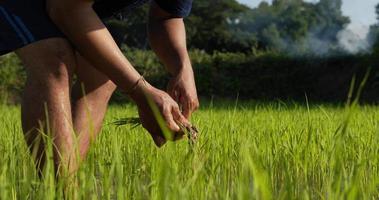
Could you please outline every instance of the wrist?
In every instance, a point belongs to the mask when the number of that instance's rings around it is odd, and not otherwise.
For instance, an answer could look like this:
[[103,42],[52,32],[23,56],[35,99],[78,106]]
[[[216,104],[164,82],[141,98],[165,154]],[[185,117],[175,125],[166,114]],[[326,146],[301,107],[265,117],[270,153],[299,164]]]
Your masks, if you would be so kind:
[[137,103],[140,102],[145,99],[146,93],[149,93],[153,88],[146,80],[142,78],[140,82],[139,80],[138,82],[135,87],[134,87],[132,92],[128,94],[131,99],[135,102]]
[[183,74],[193,74],[193,71],[192,66],[187,64],[188,65],[183,65],[177,68],[173,71],[170,74],[175,77],[176,76]]

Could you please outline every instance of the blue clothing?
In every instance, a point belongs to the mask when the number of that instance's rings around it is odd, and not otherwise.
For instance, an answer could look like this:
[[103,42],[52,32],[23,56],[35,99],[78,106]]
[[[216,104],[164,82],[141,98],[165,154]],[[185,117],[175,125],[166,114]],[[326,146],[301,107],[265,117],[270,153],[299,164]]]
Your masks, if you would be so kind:
[[[37,41],[49,38],[58,37],[65,37],[52,21],[50,19],[46,11],[46,0],[0,0],[0,55],[8,53]],[[129,11],[150,1],[148,0],[96,0],[93,6],[98,15],[103,19],[111,17],[123,11]],[[185,17],[189,15],[192,7],[192,0],[154,0],[162,9],[173,15],[180,17]]]
[[[109,17],[122,11],[128,11],[133,9],[150,1],[151,0],[95,0],[94,8],[97,13],[102,17]],[[193,0],[154,0],[162,9],[173,15],[180,17],[185,17],[189,15],[192,7]]]
[[155,0],[156,3],[163,9],[167,11],[167,12],[180,17],[185,17],[189,15],[192,7],[192,4],[193,0]]

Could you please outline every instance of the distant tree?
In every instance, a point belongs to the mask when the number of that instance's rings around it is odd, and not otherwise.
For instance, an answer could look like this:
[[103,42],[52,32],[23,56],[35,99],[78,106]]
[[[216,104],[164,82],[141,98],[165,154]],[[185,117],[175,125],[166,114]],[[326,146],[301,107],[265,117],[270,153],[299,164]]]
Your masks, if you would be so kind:
[[[194,0],[193,7],[191,15],[185,20],[187,30],[188,46],[191,48],[202,49],[208,52],[216,51],[245,52],[255,49],[266,49],[285,52],[292,51],[295,46],[298,53],[306,52],[314,46],[312,41],[322,41],[329,46],[337,46],[337,35],[349,22],[349,18],[343,16],[341,9],[342,4],[342,0],[321,0],[317,3],[310,3],[303,0],[273,0],[272,4],[265,2],[260,3],[258,7],[252,9],[239,3],[235,0]],[[120,41],[131,47],[143,49],[148,48],[148,42],[146,32],[147,14],[148,6],[144,6],[132,12],[121,16],[123,20],[114,20],[111,22],[112,28]]]
[[277,49],[285,49],[287,45],[285,41],[283,40],[279,31],[276,25],[274,24],[269,25],[269,26],[262,30],[261,34],[260,39],[267,47]]
[[148,47],[147,30],[148,11],[149,7],[148,5],[136,8],[132,11],[126,11],[116,16],[112,19],[107,21],[107,25],[111,30],[115,37],[118,42],[126,44],[130,47],[142,49],[146,49]]
[[320,39],[325,40],[331,42],[337,42],[337,34],[342,30],[350,23],[350,19],[342,14],[342,0],[320,0],[316,7],[316,11],[318,20],[317,19],[317,24],[314,28],[317,35]]
[[379,55],[379,3],[376,7],[376,11],[377,17],[378,22],[370,27],[370,30],[368,38],[369,38],[369,42],[373,45],[373,50],[374,54]]
[[[203,49],[209,52],[216,50],[219,51],[250,51],[252,46],[255,46],[256,41],[254,35],[250,32],[244,31],[235,27],[235,24],[238,24],[240,15],[248,10],[248,7],[239,3],[235,0],[194,0],[192,11],[189,17],[185,19],[186,27],[187,31],[188,45],[191,48]],[[148,47],[148,42],[146,32],[147,15],[149,6],[146,5],[131,12],[126,12],[120,15],[118,20],[112,20],[108,23],[119,40],[131,47],[144,49]]]
[[239,51],[250,50],[251,46],[253,46],[255,42],[254,37],[247,32],[237,29],[235,25],[240,23],[240,14],[249,10],[249,8],[239,3],[235,0],[196,0],[193,4],[193,8],[190,17],[185,20],[187,29],[187,34],[189,46],[192,48],[196,48],[205,50],[209,52],[214,50],[223,51]]
[[[248,11],[244,14],[239,25],[240,29],[255,33],[258,43],[258,48],[265,49],[272,49],[285,52],[292,51],[296,51],[296,53],[305,53],[313,48],[314,41],[321,41],[330,46],[337,46],[337,36],[340,31],[343,30],[350,21],[348,17],[343,16],[341,9],[342,4],[342,0],[320,0],[319,3],[309,3],[302,0],[274,0],[272,4],[262,3],[256,8]],[[320,46],[327,48],[325,45]]]

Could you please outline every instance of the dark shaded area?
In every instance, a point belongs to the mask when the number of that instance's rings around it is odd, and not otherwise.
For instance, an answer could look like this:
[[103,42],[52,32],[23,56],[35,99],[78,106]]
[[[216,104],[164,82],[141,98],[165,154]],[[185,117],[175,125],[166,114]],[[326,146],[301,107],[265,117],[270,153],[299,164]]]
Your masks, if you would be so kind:
[[[307,57],[295,58],[272,53],[268,53],[259,55],[238,53],[220,53],[208,54],[202,51],[191,51],[192,62],[195,71],[198,91],[200,96],[207,99],[229,99],[233,101],[237,98],[241,100],[249,100],[270,101],[277,100],[305,102],[306,97],[312,102],[342,103],[346,102],[352,79],[356,75],[356,89],[367,71],[372,70],[361,97],[361,102],[370,103],[379,103],[379,56],[373,55],[342,56],[325,58],[315,57]],[[19,60],[13,55],[0,58],[0,98],[3,102],[18,103],[24,86],[25,78],[25,72]],[[124,49],[134,66],[150,83],[164,90],[169,78],[163,67],[151,51]],[[113,97],[113,103],[122,103],[129,100],[126,95],[117,92]]]
[[379,101],[379,69],[377,64],[379,60],[375,60],[368,56],[345,56],[329,58],[292,58],[268,56],[264,56],[256,59],[252,59],[245,63],[225,63],[225,61],[216,62],[214,66],[209,69],[196,67],[200,95],[209,97],[211,96],[227,98],[236,98],[237,96],[241,99],[277,100],[275,99],[304,101],[305,97],[313,101],[336,102],[341,102],[346,101],[351,82],[355,75],[357,80],[356,89],[367,71],[371,69],[370,76],[360,100],[366,102],[375,103]]
[[[371,55],[339,56],[326,58],[314,57],[305,57],[297,58],[270,53],[262,55],[258,55],[238,53],[219,53],[209,54],[199,51],[194,51],[190,53],[195,71],[198,90],[200,96],[207,99],[229,99],[252,100],[269,101],[276,100],[304,102],[306,97],[313,102],[346,103],[348,93],[353,77],[356,77],[355,92],[366,74],[370,69],[370,75],[362,95],[361,96],[361,102],[370,103],[375,103],[379,102],[379,57]],[[151,51],[139,51],[125,50],[126,54],[131,55],[132,62],[141,73],[152,83],[162,89],[164,89],[168,81],[168,76]],[[114,97],[114,102],[123,102],[126,98],[117,93]]]

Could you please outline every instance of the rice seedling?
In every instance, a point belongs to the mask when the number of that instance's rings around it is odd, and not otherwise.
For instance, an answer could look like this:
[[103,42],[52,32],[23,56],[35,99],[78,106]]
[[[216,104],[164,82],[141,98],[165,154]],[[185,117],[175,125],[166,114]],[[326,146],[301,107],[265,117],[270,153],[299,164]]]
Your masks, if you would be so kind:
[[[136,109],[133,105],[111,106],[101,134],[93,144],[87,158],[74,176],[79,186],[71,189],[75,199],[210,199],[379,199],[379,156],[379,108],[376,106],[356,104],[352,109],[347,109],[342,105],[301,104],[277,102],[272,103],[240,102],[236,105],[230,102],[215,102],[210,104],[204,103],[202,109],[193,116],[193,123],[201,128],[201,137],[197,137],[196,144],[192,148],[185,141],[171,142],[161,148],[156,148],[150,137],[140,125],[137,118],[127,118],[123,116],[136,116]],[[18,107],[0,106],[0,185],[0,199],[63,199],[64,180],[53,182],[54,172],[49,168],[44,174],[47,179],[39,178],[32,163],[32,159],[25,145],[19,120],[20,112]]]
[[[179,138],[183,136],[184,135],[186,136],[188,140],[190,145],[194,145],[195,144],[198,137],[199,132],[196,126],[195,126],[191,124],[187,125],[180,122],[177,122],[180,128],[180,132],[178,133],[177,133]],[[115,121],[110,124],[117,126],[118,127],[129,125],[133,128],[135,128],[142,125],[141,121],[139,118],[135,117],[131,117],[129,118],[122,118]]]

